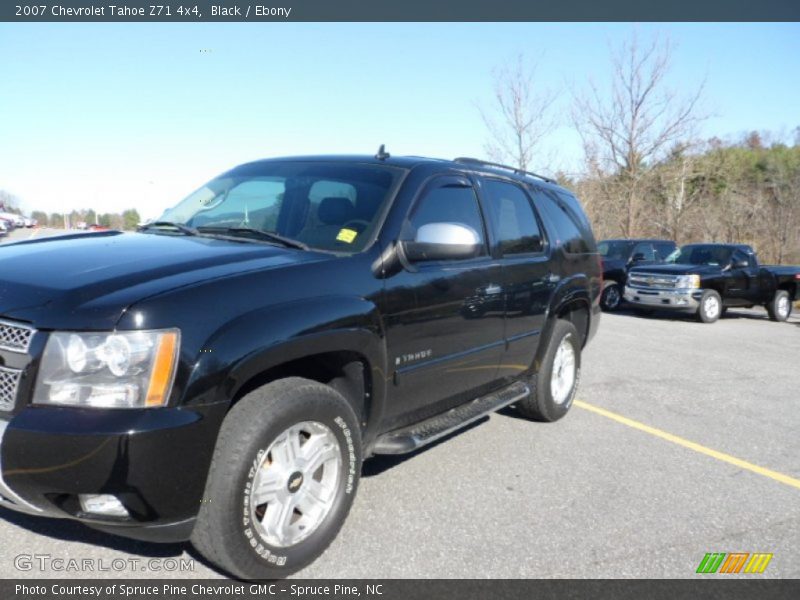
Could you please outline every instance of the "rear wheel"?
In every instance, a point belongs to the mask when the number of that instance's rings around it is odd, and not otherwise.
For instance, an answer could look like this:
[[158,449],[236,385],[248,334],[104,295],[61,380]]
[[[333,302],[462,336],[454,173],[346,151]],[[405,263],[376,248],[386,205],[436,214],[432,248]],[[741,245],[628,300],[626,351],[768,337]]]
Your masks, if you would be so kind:
[[537,376],[535,388],[530,396],[516,404],[516,409],[520,415],[535,420],[551,422],[560,419],[567,413],[573,402],[580,378],[581,346],[578,331],[572,323],[559,319],[555,323],[549,346],[545,354],[542,366]]
[[606,311],[610,312],[618,309],[622,300],[621,290],[619,284],[614,283],[607,286],[604,290],[601,297],[601,308]]
[[344,397],[328,386],[302,378],[288,378],[265,385],[242,398],[231,410],[223,423],[215,451],[203,500],[192,537],[192,543],[203,556],[227,572],[244,579],[268,579],[284,577],[306,566],[321,555],[337,534],[352,505],[361,468],[361,443],[358,422],[351,407]]
[[785,290],[778,290],[775,294],[771,302],[768,303],[766,307],[768,312],[769,318],[774,321],[786,321],[791,314],[792,308],[791,300],[787,291]]
[[701,296],[697,313],[698,320],[704,323],[712,323],[718,320],[722,313],[722,303],[720,295],[715,290],[705,290]]

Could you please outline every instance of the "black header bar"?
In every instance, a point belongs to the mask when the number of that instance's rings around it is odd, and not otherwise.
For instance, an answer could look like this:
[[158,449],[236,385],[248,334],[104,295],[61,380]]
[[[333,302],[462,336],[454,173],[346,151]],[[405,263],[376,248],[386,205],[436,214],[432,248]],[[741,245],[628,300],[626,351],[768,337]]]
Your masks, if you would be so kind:
[[557,21],[568,22],[593,21],[645,21],[656,22],[697,21],[800,21],[800,1],[793,0],[263,0],[256,2],[245,0],[218,0],[214,2],[195,0],[72,0],[50,1],[4,0],[0,5],[0,21],[13,22],[329,22],[509,22]]

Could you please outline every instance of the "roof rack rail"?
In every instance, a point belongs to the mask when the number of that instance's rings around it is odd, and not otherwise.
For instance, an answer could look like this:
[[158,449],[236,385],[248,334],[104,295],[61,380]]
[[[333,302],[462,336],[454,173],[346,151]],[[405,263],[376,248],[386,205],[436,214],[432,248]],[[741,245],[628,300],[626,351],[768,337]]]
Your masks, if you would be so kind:
[[548,183],[558,183],[554,179],[532,172],[506,165],[469,157],[458,157],[453,160],[453,162],[479,165],[498,168],[511,171],[517,174],[522,174],[531,176],[542,180]]

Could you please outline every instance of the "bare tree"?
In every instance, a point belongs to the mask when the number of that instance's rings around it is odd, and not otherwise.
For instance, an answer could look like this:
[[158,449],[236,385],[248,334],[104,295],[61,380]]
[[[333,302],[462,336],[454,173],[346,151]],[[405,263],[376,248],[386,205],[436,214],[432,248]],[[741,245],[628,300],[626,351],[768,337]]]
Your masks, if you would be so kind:
[[691,95],[682,98],[667,86],[667,78],[670,68],[671,48],[669,42],[654,38],[650,44],[643,47],[635,35],[630,42],[623,43],[619,50],[612,53],[613,77],[609,93],[605,95],[593,82],[588,94],[576,97],[573,114],[573,120],[583,139],[587,157],[605,176],[612,177],[616,184],[612,193],[618,194],[622,202],[621,227],[623,235],[630,237],[636,233],[645,177],[648,172],[648,166],[662,158],[677,144],[693,137],[695,126],[705,117],[698,115],[698,104],[704,91],[701,83]]
[[516,63],[496,69],[493,73],[494,87],[494,101],[490,109],[479,109],[490,138],[485,147],[487,154],[494,160],[510,163],[523,170],[527,170],[536,150],[542,139],[554,129],[556,122],[552,115],[552,106],[558,96],[557,92],[537,86],[535,65],[528,65],[522,55],[518,55]]
[[652,194],[663,199],[663,210],[659,213],[653,210],[651,220],[657,228],[656,234],[665,236],[681,244],[688,240],[691,234],[689,225],[692,220],[696,220],[706,189],[707,178],[700,155],[694,153],[689,144],[679,144],[673,148],[668,159],[656,169],[652,179],[653,187]]

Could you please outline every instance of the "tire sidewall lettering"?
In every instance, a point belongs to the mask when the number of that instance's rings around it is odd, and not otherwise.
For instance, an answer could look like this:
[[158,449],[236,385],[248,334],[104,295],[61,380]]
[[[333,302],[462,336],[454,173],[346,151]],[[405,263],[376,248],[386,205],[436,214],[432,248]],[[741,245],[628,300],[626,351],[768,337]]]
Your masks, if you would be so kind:
[[348,495],[354,491],[354,482],[356,474],[356,466],[357,462],[354,445],[351,432],[346,422],[341,416],[337,416],[334,421],[340,428],[345,438],[345,445],[348,457],[347,464],[347,480],[344,493]]
[[244,484],[242,508],[242,520],[243,534],[252,550],[262,559],[271,564],[278,566],[282,566],[286,565],[287,559],[287,555],[280,555],[273,553],[271,549],[261,542],[258,532],[254,530],[249,508],[250,506],[250,497],[253,487],[253,482],[262,458],[267,453],[267,448],[263,448],[258,450],[249,470]]

